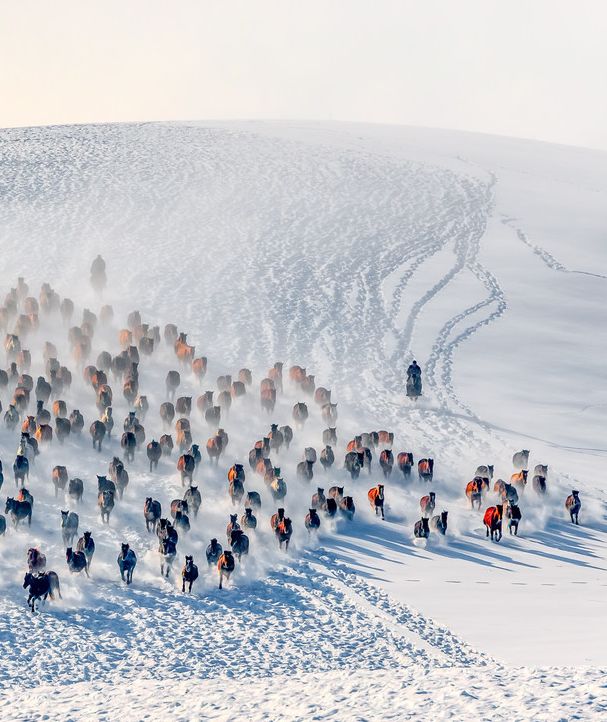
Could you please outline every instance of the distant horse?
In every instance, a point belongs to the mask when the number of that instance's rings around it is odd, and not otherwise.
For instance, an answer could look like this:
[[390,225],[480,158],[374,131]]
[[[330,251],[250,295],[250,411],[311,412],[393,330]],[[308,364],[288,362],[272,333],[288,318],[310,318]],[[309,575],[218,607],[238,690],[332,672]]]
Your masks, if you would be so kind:
[[187,503],[189,509],[193,511],[195,517],[197,517],[202,501],[201,495],[199,490],[197,486],[189,486],[186,490],[184,494],[183,500]]
[[484,515],[483,521],[486,528],[486,537],[490,536],[492,541],[494,540],[499,542],[502,537],[502,527],[503,505],[499,504],[495,506],[488,507]]
[[144,508],[143,512],[146,525],[147,532],[154,531],[155,533],[157,524],[162,515],[160,502],[151,497],[147,497],[144,504]]
[[368,497],[371,507],[375,512],[376,516],[380,514],[383,521],[385,519],[384,512],[384,484],[378,484],[378,485],[370,489],[368,493]]
[[193,583],[199,576],[198,568],[193,561],[193,556],[189,555],[185,555],[185,563],[182,572],[182,593],[185,593],[186,582],[189,586],[188,593],[191,593]]
[[430,528],[436,531],[442,535],[446,535],[447,526],[447,522],[448,512],[444,511],[439,515],[431,517],[429,524]]
[[221,544],[219,544],[216,538],[212,538],[210,543],[207,547],[206,552],[206,556],[207,562],[209,566],[217,564],[218,561],[223,551]]
[[5,514],[9,514],[15,528],[16,529],[21,521],[27,519],[29,527],[31,526],[32,506],[28,501],[20,501],[10,497],[8,497],[6,501],[5,510]]
[[312,495],[311,503],[310,506],[315,509],[322,508],[322,506],[326,500],[324,493],[324,489],[318,486],[317,492]]
[[529,468],[528,464],[530,451],[528,450],[522,450],[514,454],[512,459],[514,468],[520,470],[527,469]]
[[415,523],[414,528],[414,536],[417,538],[423,538],[427,539],[430,534],[429,521],[427,517],[423,517]]
[[194,457],[188,454],[182,454],[179,458],[177,464],[177,468],[181,475],[181,482],[183,487],[185,483],[186,478],[189,484],[191,484],[193,480],[193,476],[195,469],[195,461]]
[[470,501],[470,508],[474,510],[475,504],[480,511],[482,500],[482,495],[484,487],[483,479],[480,477],[476,477],[471,481],[467,483],[465,492],[467,497]]
[[275,532],[278,540],[280,549],[282,549],[283,544],[285,544],[285,550],[288,551],[289,543],[293,532],[292,523],[290,518],[284,517],[278,524]]
[[379,459],[379,463],[382,470],[385,478],[387,478],[391,475],[394,463],[394,459],[392,451],[389,449],[383,449],[380,454]]
[[577,525],[579,524],[578,518],[579,512],[581,509],[581,501],[579,497],[579,491],[573,489],[572,492],[566,499],[565,503],[565,507],[570,514],[571,522]]
[[228,581],[235,567],[235,561],[232,552],[228,551],[221,552],[221,554],[217,562],[217,566],[219,574],[219,589],[223,589],[223,580]]
[[409,477],[411,473],[411,469],[413,465],[414,461],[412,452],[400,452],[397,456],[397,464],[399,469],[403,474],[405,478]]
[[424,458],[419,460],[418,465],[418,476],[420,481],[431,482],[433,478],[433,474],[434,460],[431,458]]
[[133,573],[137,562],[137,558],[135,552],[131,549],[127,543],[122,543],[120,553],[117,559],[117,562],[120,570],[121,578],[129,586],[132,582]]
[[305,517],[304,524],[309,533],[316,530],[320,529],[320,518],[317,513],[316,508],[310,508],[308,512]]
[[430,492],[429,494],[421,497],[420,502],[420,506],[422,517],[429,518],[433,513],[435,509],[435,492]]
[[508,520],[508,528],[510,534],[518,535],[518,529],[519,523],[522,517],[520,509],[518,505],[508,504],[506,511],[506,517]]

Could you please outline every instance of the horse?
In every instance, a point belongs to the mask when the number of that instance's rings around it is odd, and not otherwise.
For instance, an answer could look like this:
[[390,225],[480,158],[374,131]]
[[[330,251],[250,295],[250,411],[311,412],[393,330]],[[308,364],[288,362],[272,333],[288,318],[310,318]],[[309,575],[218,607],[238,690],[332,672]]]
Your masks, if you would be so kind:
[[283,375],[282,377],[283,363],[281,362],[275,362],[272,368],[268,372],[267,376],[274,381],[277,392],[282,393],[283,389]]
[[207,371],[207,357],[198,357],[192,359],[191,368],[194,375],[197,379],[200,384],[205,376]]
[[172,451],[174,447],[172,436],[169,434],[164,434],[160,436],[159,443],[161,450],[163,456],[171,456]]
[[287,485],[282,477],[276,476],[269,485],[270,491],[274,500],[277,501],[284,499],[287,493]]
[[331,391],[323,387],[317,387],[314,393],[314,400],[317,405],[322,407],[327,404],[331,403]]
[[516,487],[518,491],[522,493],[527,483],[527,479],[528,471],[525,469],[511,475],[510,483]]
[[195,461],[194,457],[187,453],[180,456],[177,462],[177,468],[181,475],[181,482],[184,487],[186,478],[191,486],[195,469]]
[[114,493],[110,489],[106,489],[99,492],[98,497],[97,504],[99,508],[102,522],[109,524],[110,516],[115,504],[114,497]]
[[16,530],[20,522],[26,519],[28,520],[28,526],[31,526],[32,507],[30,503],[26,501],[20,501],[10,497],[8,497],[6,501],[5,510],[5,514],[10,514],[11,520]]
[[538,475],[534,475],[532,480],[532,484],[534,491],[540,496],[544,496],[547,490],[546,477]]
[[284,517],[278,524],[275,532],[279,542],[279,547],[281,550],[284,543],[285,545],[285,550],[288,551],[289,542],[293,532],[291,518]]
[[68,497],[69,497],[79,503],[81,502],[84,490],[84,484],[81,478],[74,478],[69,480],[68,487]]
[[493,477],[494,471],[494,465],[481,465],[477,467],[474,477],[479,477],[484,480],[488,483]]
[[565,507],[569,513],[571,519],[571,523],[579,524],[578,518],[579,512],[581,508],[581,501],[579,497],[579,491],[573,489],[572,492],[566,499],[565,503]]
[[249,539],[240,528],[237,528],[232,530],[230,537],[230,544],[232,549],[232,553],[238,558],[239,562],[243,554],[247,556],[249,549]]
[[257,526],[257,519],[253,514],[251,508],[245,506],[245,513],[241,517],[240,524],[243,529],[251,529],[255,530]]
[[99,453],[102,449],[102,442],[105,436],[106,430],[105,424],[100,420],[95,420],[90,427],[90,434],[92,438],[93,448],[98,450]]
[[186,490],[183,497],[184,503],[185,501],[189,508],[191,508],[194,514],[194,517],[197,517],[200,506],[202,501],[200,493],[197,486],[189,486]]
[[72,547],[67,547],[66,552],[66,560],[70,573],[80,573],[84,570],[87,577],[89,576],[87,560],[83,551],[73,551]]
[[[60,444],[63,444],[65,439],[70,435],[71,431],[71,424],[68,418],[57,417],[55,420],[55,426],[56,436]],[[46,424],[42,424],[37,427],[41,429],[45,427],[51,428]]]
[[272,531],[276,532],[278,525],[284,518],[284,514],[285,510],[281,507],[271,516],[270,520],[270,524]]
[[181,511],[177,511],[175,515],[174,523],[176,528],[183,532],[189,532],[191,527],[190,524],[189,517],[186,513]]
[[41,598],[44,602],[49,596],[53,601],[55,591],[61,599],[58,575],[54,572],[50,571],[42,574],[34,574],[29,572],[25,575],[23,585],[24,590],[29,588],[29,593],[27,601],[28,606],[34,614],[35,611],[35,603],[40,601]]
[[198,568],[193,561],[193,556],[189,555],[185,555],[185,563],[182,569],[182,593],[185,593],[186,582],[189,584],[188,593],[191,593],[193,583],[199,576]]
[[204,416],[205,416],[205,420],[208,426],[212,428],[217,428],[221,422],[221,407],[218,405],[206,409]]
[[447,522],[448,512],[444,511],[439,515],[431,517],[429,524],[430,528],[438,532],[442,535],[446,535],[447,526]]
[[95,550],[95,544],[90,531],[85,531],[82,537],[79,538],[77,544],[77,551],[84,553],[87,563],[87,568],[90,569]]
[[470,508],[473,509],[476,503],[477,509],[480,510],[482,501],[482,494],[484,487],[484,482],[482,478],[477,476],[467,484],[465,492],[467,497],[470,501]]
[[111,406],[109,406],[104,409],[102,414],[99,420],[105,425],[105,430],[109,438],[114,427],[113,410]]
[[82,432],[84,425],[84,418],[79,409],[75,409],[70,413],[69,420],[71,432],[78,435]]
[[424,458],[419,460],[418,465],[418,477],[420,481],[432,482],[433,477],[433,472],[434,460],[431,458]]
[[97,475],[98,494],[99,493],[106,490],[112,491],[112,495],[116,493],[116,486],[114,481],[110,480],[105,476]]
[[502,527],[503,505],[499,503],[498,505],[489,507],[486,510],[483,519],[484,524],[486,528],[486,536],[490,537],[493,542],[495,536],[495,541],[499,542],[502,537]]
[[435,507],[435,492],[431,492],[427,495],[421,497],[420,502],[420,506],[422,517],[429,518],[434,511]]
[[170,513],[172,518],[175,519],[178,512],[180,512],[183,514],[187,514],[189,511],[188,502],[183,499],[173,499],[170,505]]
[[177,357],[184,366],[190,365],[195,355],[195,346],[190,346],[187,342],[187,334],[181,332],[174,344],[174,349]]
[[159,443],[154,439],[147,444],[146,451],[149,462],[149,468],[150,474],[153,469],[158,467],[158,463],[162,455],[162,450]]
[[157,525],[162,513],[161,509],[161,505],[159,501],[155,500],[151,497],[146,497],[143,512],[146,525],[146,530],[155,532]]
[[522,450],[514,454],[512,459],[513,467],[518,470],[529,469],[528,465],[530,450]]
[[378,485],[370,489],[368,493],[368,497],[371,507],[375,512],[376,515],[381,514],[382,521],[385,519],[384,512],[384,485],[378,483]]
[[125,490],[129,483],[129,476],[127,471],[124,466],[123,462],[117,457],[113,457],[112,461],[109,463],[108,470],[109,476],[115,483],[120,499],[122,499]]
[[302,402],[298,402],[293,406],[292,413],[292,417],[295,423],[296,427],[300,430],[304,428],[305,423],[308,418],[308,412],[307,405]]
[[234,475],[231,479],[228,475],[228,492],[232,502],[233,506],[240,503],[241,500],[244,495],[244,485],[241,477]]
[[391,475],[394,463],[394,458],[391,449],[383,449],[380,454],[379,459],[379,464],[383,472],[385,478],[387,478]]
[[176,433],[176,441],[179,449],[182,453],[186,451],[192,444],[192,437],[191,432],[189,428],[179,428]]
[[404,474],[402,475],[406,478],[410,477],[412,465],[414,464],[414,460],[412,452],[400,452],[397,456],[397,463],[399,470]]
[[321,508],[327,518],[332,518],[336,515],[338,507],[336,499],[332,498],[326,498],[324,502],[321,504]]
[[364,460],[365,456],[363,451],[348,451],[345,456],[344,467],[350,474],[352,480],[358,479],[360,471],[364,464]]
[[72,546],[74,537],[76,536],[78,530],[79,520],[78,514],[74,512],[61,510],[61,530],[64,547]]
[[172,423],[175,416],[175,410],[174,405],[170,401],[166,401],[161,404],[160,409],[160,416],[163,422],[163,426],[168,429]]
[[192,396],[183,396],[178,398],[175,403],[175,412],[182,417],[190,418],[189,417],[191,413],[192,401]]
[[259,493],[255,491],[249,491],[246,495],[244,502],[244,506],[256,509],[261,509],[262,502],[261,501],[261,497]]
[[53,436],[53,431],[51,426],[47,424],[41,424],[43,425],[38,425],[35,433],[34,437],[40,444],[44,444],[51,443]]
[[518,492],[515,486],[507,483],[500,479],[498,479],[494,485],[494,491],[498,493],[503,501],[507,501],[514,504],[518,504]]
[[392,448],[394,440],[394,433],[383,430],[378,431],[378,445],[379,445],[385,448]]
[[173,540],[175,544],[177,544],[179,536],[177,531],[169,520],[161,518],[156,528],[156,533],[158,540],[168,538]]
[[217,567],[219,574],[219,589],[223,589],[223,583],[224,579],[228,581],[235,567],[235,560],[232,552],[228,551],[223,551],[219,557],[217,563]]
[[310,506],[315,509],[322,508],[322,506],[326,500],[324,493],[324,488],[317,487],[317,491],[312,496],[311,502]]
[[320,462],[325,472],[332,467],[335,461],[335,456],[332,448],[330,445],[326,445],[320,454]]
[[29,572],[34,573],[41,573],[45,571],[46,567],[46,556],[37,549],[35,548],[29,548],[27,554],[27,563]]
[[350,496],[345,496],[339,500],[338,505],[339,511],[347,518],[351,520],[354,516],[355,512],[355,506],[353,498]]
[[534,475],[537,475],[544,478],[545,479],[547,479],[548,475],[548,466],[546,465],[541,464],[537,464],[534,469]]
[[170,323],[165,325],[163,334],[165,343],[170,346],[173,346],[179,335],[176,325]]
[[314,462],[305,460],[298,463],[297,468],[297,478],[303,480],[307,481],[311,481],[313,477],[313,466]]
[[216,538],[212,538],[210,543],[207,547],[206,552],[206,557],[208,565],[211,566],[217,564],[218,561],[223,552],[222,546],[218,542]]
[[337,403],[326,403],[321,408],[321,416],[323,421],[329,426],[335,426],[338,416],[337,407]]
[[65,466],[58,465],[53,468],[52,473],[52,482],[55,488],[55,498],[57,498],[59,489],[64,490],[68,482],[68,474],[67,470]]
[[322,434],[322,438],[323,444],[328,445],[337,445],[337,433],[335,427],[330,427],[323,430]]
[[206,450],[209,457],[211,464],[214,460],[215,466],[218,466],[219,459],[223,451],[222,444],[222,438],[216,434],[215,436],[208,439],[206,443]]
[[278,428],[278,424],[271,424],[270,432],[268,433],[268,437],[270,441],[270,448],[278,454],[284,442],[284,437],[282,433]]
[[122,543],[120,553],[117,559],[117,563],[119,567],[122,581],[126,582],[127,586],[131,584],[134,570],[137,563],[137,558],[135,552],[130,548],[128,543]]
[[417,538],[422,538],[427,539],[430,534],[429,521],[427,517],[423,517],[415,523],[414,528],[414,536]]
[[520,509],[518,505],[508,503],[506,510],[506,517],[508,520],[508,528],[510,534],[518,535],[518,529],[519,523],[522,517]]
[[198,396],[196,402],[197,407],[200,413],[204,415],[206,411],[214,406],[213,397],[214,391],[210,390],[212,391],[207,391],[203,394]]
[[158,550],[160,557],[160,561],[161,577],[168,578],[174,561],[176,556],[176,543],[171,539],[167,538],[159,539],[159,546]]

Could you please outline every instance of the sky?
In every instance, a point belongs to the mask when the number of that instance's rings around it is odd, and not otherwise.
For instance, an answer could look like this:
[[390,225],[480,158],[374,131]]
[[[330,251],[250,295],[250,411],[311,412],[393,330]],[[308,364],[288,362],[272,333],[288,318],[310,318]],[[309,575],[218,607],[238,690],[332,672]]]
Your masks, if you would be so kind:
[[118,121],[234,119],[287,119],[340,120],[452,128],[607,149],[607,3],[599,0],[257,0],[0,0],[0,127]]

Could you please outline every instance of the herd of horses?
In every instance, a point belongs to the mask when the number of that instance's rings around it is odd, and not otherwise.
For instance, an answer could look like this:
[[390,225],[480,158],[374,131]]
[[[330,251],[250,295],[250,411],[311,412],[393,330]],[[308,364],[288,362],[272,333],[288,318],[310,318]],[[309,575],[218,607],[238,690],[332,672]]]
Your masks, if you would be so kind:
[[[85,417],[77,407],[69,411],[62,397],[72,384],[72,371],[60,362],[56,345],[45,340],[38,362],[44,365],[44,376],[31,377],[32,356],[26,344],[40,332],[44,319],[58,315],[66,327],[70,354],[91,393],[97,412],[88,429],[93,448],[100,452],[114,431],[115,386],[120,386],[127,410],[119,436],[124,459],[112,456],[106,474],[97,474],[96,501],[101,522],[107,525],[129,486],[128,466],[144,448],[152,473],[163,457],[170,458],[175,448],[183,495],[172,500],[165,516],[160,501],[149,496],[143,500],[143,522],[148,532],[157,536],[161,576],[169,578],[176,559],[180,535],[187,534],[196,520],[203,498],[194,479],[205,449],[210,467],[217,467],[230,442],[224,426],[232,405],[253,393],[253,373],[243,367],[234,378],[227,374],[216,379],[216,389],[203,392],[196,398],[178,394],[184,376],[202,384],[207,372],[207,357],[197,355],[186,334],[171,323],[163,328],[144,323],[138,310],[128,314],[126,326],[117,332],[118,351],[101,350],[90,364],[96,329],[112,327],[113,311],[110,305],[102,306],[98,315],[84,308],[80,325],[71,325],[76,305],[68,298],[61,299],[48,283],[43,285],[37,299],[32,295],[21,277],[0,306],[0,328],[4,329],[8,370],[0,370],[0,386],[11,399],[4,414],[5,428],[18,433],[17,455],[12,466],[16,493],[6,500],[5,513],[16,530],[22,522],[31,525],[34,503],[32,491],[28,488],[31,465],[46,446],[84,436]],[[311,484],[317,463],[329,474],[336,464],[338,410],[329,389],[315,384],[315,377],[300,366],[293,366],[283,375],[283,364],[277,361],[259,383],[259,405],[270,417],[287,384],[301,399],[291,407],[292,426],[269,423],[266,435],[252,443],[247,462],[234,463],[227,469],[226,492],[234,507],[241,507],[241,513],[231,514],[227,523],[225,548],[213,537],[204,552],[208,568],[216,568],[220,590],[250,547],[250,538],[260,523],[262,494],[245,486],[247,474],[262,481],[276,508],[267,521],[279,548],[288,550],[295,523],[284,511],[289,487],[276,461],[310,419],[309,402],[316,406],[326,427],[322,433],[322,448],[306,447],[296,470],[298,484]],[[430,484],[434,476],[434,459],[425,457],[415,462],[412,451],[393,452],[394,433],[384,430],[360,433],[346,443],[342,467],[354,482],[365,471],[370,475],[375,457],[385,482],[396,474],[408,482],[416,469],[419,482]],[[493,479],[493,466],[479,466],[465,490],[471,509],[480,510],[486,493],[496,493],[499,502],[487,508],[483,517],[488,537],[499,542],[504,518],[511,533],[516,534],[521,517],[518,501],[527,484],[529,452],[524,450],[513,457],[515,471],[508,482]],[[150,410],[147,396],[141,393],[139,370],[163,346],[174,351],[177,368],[168,370],[165,381],[166,396],[158,411],[164,433],[146,442],[145,419]],[[355,498],[336,483],[327,489],[319,485],[311,496],[302,524],[309,534],[317,533],[323,521],[340,517],[352,521],[356,512]],[[61,531],[67,567],[70,573],[89,575],[96,548],[91,530],[79,535],[80,521],[77,511],[61,510]],[[58,573],[46,569],[46,556],[33,547],[28,552],[24,588],[29,589],[28,603],[33,612],[37,601],[61,595]],[[436,493],[431,491],[420,498],[420,517],[413,529],[414,538],[427,539],[431,533],[447,534],[447,510],[435,514]],[[61,493],[76,505],[83,501],[84,480],[69,477],[66,466],[57,464],[50,474],[56,497]],[[117,562],[122,581],[130,585],[137,563],[136,551],[125,541],[120,547]],[[367,501],[375,514],[385,520],[385,483],[377,483],[368,490]],[[192,555],[187,555],[181,571],[182,591],[190,591],[200,573]],[[193,443],[191,417],[196,411],[209,428],[210,436],[204,445]],[[542,497],[547,491],[548,467],[537,464],[532,479],[533,490]],[[99,292],[105,284],[105,265],[97,258],[92,267],[91,284]],[[577,523],[581,504],[577,490],[565,500],[572,522]],[[0,536],[6,532],[7,518],[0,514]],[[4,480],[0,461],[0,487]]]

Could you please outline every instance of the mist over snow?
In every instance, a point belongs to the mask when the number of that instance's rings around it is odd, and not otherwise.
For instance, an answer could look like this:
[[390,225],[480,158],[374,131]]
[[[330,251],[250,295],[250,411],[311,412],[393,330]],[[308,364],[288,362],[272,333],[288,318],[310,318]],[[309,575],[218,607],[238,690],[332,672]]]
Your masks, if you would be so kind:
[[[178,396],[193,396],[192,436],[204,455],[194,480],[202,494],[202,507],[188,534],[181,534],[170,579],[161,578],[156,535],[146,533],[142,503],[151,495],[168,515],[171,501],[182,497],[177,448],[150,473],[144,447],[126,464],[131,482],[105,526],[98,517],[96,480],[114,456],[125,457],[119,441],[128,407],[120,381],[110,376],[116,427],[100,453],[93,449],[87,429],[98,416],[94,393],[69,349],[68,328],[59,315],[40,314],[40,328],[21,340],[32,356],[31,377],[45,375],[43,343],[50,340],[74,379],[61,398],[85,416],[83,435],[42,447],[26,484],[35,500],[31,527],[8,528],[0,540],[0,599],[1,717],[13,720],[169,717],[176,719],[412,719],[423,714],[438,719],[598,719],[605,713],[607,521],[604,478],[607,418],[605,297],[607,293],[607,155],[598,151],[456,132],[352,124],[256,122],[60,126],[0,131],[0,247],[3,253],[2,299],[22,276],[36,299],[44,282],[76,304],[71,325],[80,324],[83,310],[112,304],[115,319],[96,328],[88,364],[102,351],[120,352],[118,332],[136,308],[149,326],[175,323],[209,365],[202,384],[179,364],[172,347],[163,340],[150,357],[141,356],[139,391],[147,396],[146,443],[165,432],[159,413],[169,369],[182,372]],[[495,464],[495,478],[510,479],[514,451],[530,449],[529,483],[521,498],[520,535],[487,540],[481,512],[498,498],[488,492],[480,512],[470,510],[464,491],[479,464]],[[203,555],[212,536],[225,546],[229,513],[244,513],[227,495],[227,470],[236,461],[246,466],[245,488],[263,496],[249,551],[222,592]],[[382,429],[394,432],[393,450],[436,462],[432,486],[394,471],[384,482],[377,460],[354,481],[342,467],[346,445],[356,434]],[[321,409],[288,380],[288,367],[301,364],[338,404],[336,464],[327,474],[317,462],[309,484],[295,474],[306,447],[323,448]],[[203,448],[212,432],[194,402],[222,376],[247,367],[254,383],[221,419],[230,443],[216,468]],[[292,447],[271,456],[287,483],[288,495],[280,505],[248,464],[248,452],[273,422],[294,426]],[[39,547],[60,577],[62,597],[29,614],[22,585],[28,547]],[[97,544],[89,578],[68,573],[61,534],[61,510],[75,510]],[[318,535],[308,535],[303,522],[314,490],[343,485],[357,505],[354,520],[322,518]],[[422,494],[437,492],[436,513],[449,510],[447,535],[432,534],[425,545],[412,537]],[[275,361],[284,361],[285,388],[271,415],[259,408],[259,384]],[[12,468],[20,433],[0,424],[3,499],[15,493]],[[85,482],[82,504],[54,492],[50,470],[59,463]],[[295,529],[288,552],[279,549],[268,518],[282,504]],[[122,584],[115,558],[125,540],[139,557],[132,586]],[[416,404],[405,397],[406,369],[414,357],[423,369],[424,394]],[[100,298],[89,284],[89,264],[98,253],[106,260],[108,284]],[[180,591],[184,555],[192,553],[201,573],[190,596]],[[374,516],[366,492],[385,482],[386,520]],[[548,464],[547,495],[541,499],[530,486],[535,464]],[[574,488],[581,493],[580,526],[571,525],[563,503]],[[311,414],[302,431],[295,428],[290,410],[302,400]],[[14,381],[0,395],[3,416],[13,395]]]

